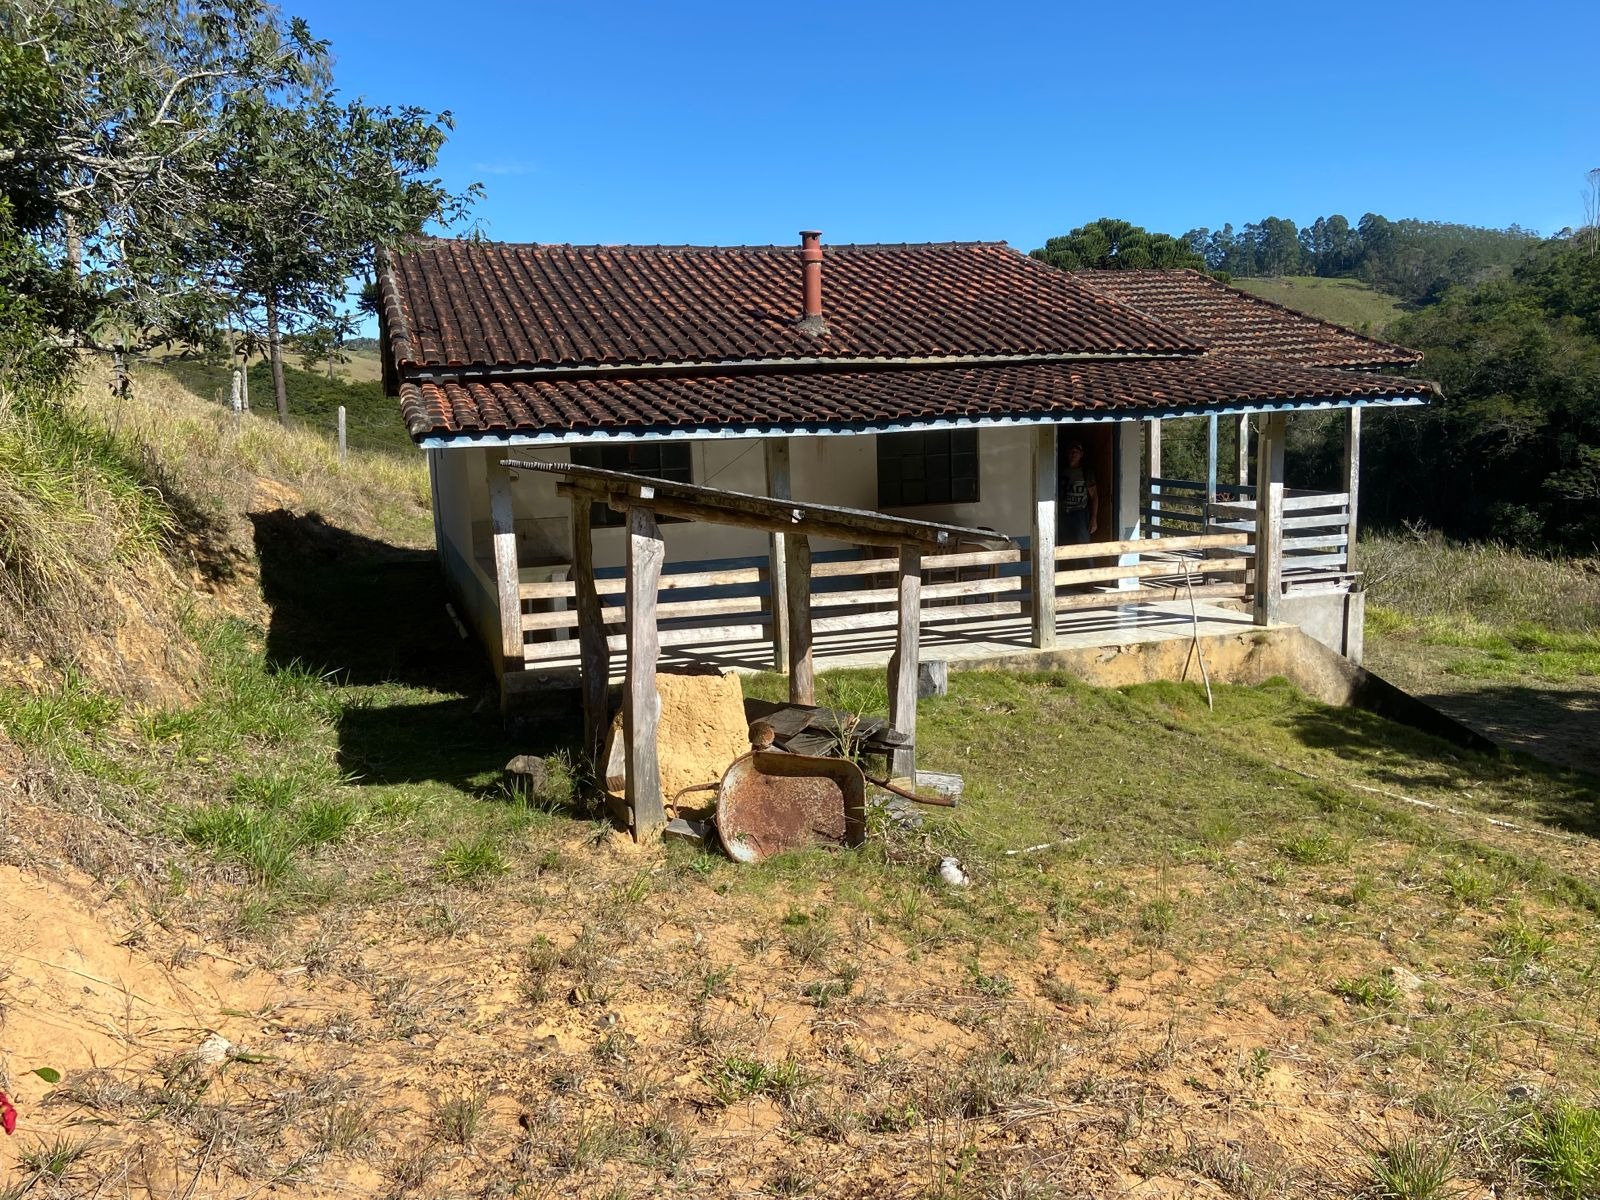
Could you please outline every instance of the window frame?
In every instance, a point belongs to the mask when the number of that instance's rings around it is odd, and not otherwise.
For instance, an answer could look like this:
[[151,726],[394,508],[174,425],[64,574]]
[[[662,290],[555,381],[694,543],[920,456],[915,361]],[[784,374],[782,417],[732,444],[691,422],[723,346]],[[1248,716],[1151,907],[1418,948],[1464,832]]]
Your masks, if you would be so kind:
[[977,428],[916,430],[876,435],[877,499],[879,510],[980,503],[982,495],[979,433]]
[[[657,441],[613,444],[602,443],[572,446],[569,452],[572,464],[626,472],[669,481],[694,483],[694,463],[693,446],[688,442]],[[623,527],[626,520],[625,514],[613,511],[605,502],[593,502],[590,507],[590,529]],[[655,459],[654,464],[642,464],[632,460],[642,454],[652,454]],[[658,516],[658,523],[672,523],[682,519]],[[666,463],[669,451],[673,458],[682,461]]]

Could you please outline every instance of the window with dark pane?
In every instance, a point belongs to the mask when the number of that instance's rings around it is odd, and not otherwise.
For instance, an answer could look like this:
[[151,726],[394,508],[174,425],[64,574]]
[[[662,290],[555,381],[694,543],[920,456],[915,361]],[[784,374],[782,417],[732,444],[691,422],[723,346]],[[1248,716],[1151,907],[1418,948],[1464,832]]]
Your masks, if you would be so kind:
[[978,474],[977,430],[956,430],[952,431],[921,431],[877,436],[878,507],[888,509],[933,504],[970,503],[979,499]]
[[[570,458],[573,464],[626,472],[677,482],[692,483],[691,448],[688,444],[671,442],[573,447]],[[606,504],[596,503],[591,506],[591,527],[621,526],[625,519],[624,514],[613,511]]]

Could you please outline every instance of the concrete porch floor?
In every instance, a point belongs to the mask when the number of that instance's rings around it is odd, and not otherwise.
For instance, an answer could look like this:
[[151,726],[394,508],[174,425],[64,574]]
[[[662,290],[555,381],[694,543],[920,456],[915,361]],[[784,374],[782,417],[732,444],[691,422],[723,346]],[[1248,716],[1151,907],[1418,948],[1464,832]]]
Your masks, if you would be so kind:
[[[1190,640],[1196,630],[1188,602],[1149,601],[1104,608],[1064,611],[1057,618],[1059,652]],[[921,632],[921,659],[976,663],[1039,654],[1031,644],[1031,626],[1027,615],[976,616],[954,607],[925,609]],[[774,669],[771,641],[760,639],[710,644],[666,646],[661,651],[658,669],[711,668],[749,673]],[[893,628],[819,632],[812,647],[817,671],[849,667],[873,667],[887,664],[895,646]],[[1256,629],[1249,614],[1198,602],[1199,636],[1206,638],[1246,633]],[[537,670],[576,670],[576,641],[571,656],[540,660]],[[622,680],[626,657],[613,651],[610,662],[612,681]]]

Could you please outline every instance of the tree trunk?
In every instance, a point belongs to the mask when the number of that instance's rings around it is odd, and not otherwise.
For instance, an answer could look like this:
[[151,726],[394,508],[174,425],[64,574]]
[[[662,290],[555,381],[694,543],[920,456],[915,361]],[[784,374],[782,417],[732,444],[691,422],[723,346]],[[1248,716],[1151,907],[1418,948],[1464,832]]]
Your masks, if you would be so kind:
[[287,427],[289,414],[282,358],[281,333],[277,305],[274,297],[269,296],[266,301],[266,313],[271,373],[278,416],[281,424]]

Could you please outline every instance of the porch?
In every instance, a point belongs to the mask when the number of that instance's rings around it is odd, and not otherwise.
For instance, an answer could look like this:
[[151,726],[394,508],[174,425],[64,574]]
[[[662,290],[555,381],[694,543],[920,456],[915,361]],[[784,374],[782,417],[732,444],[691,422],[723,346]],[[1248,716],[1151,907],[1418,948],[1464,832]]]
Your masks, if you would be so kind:
[[[1216,418],[1210,418],[1208,480],[1171,479],[1161,471],[1161,421],[1120,421],[1116,427],[1117,476],[1108,504],[1115,541],[1057,545],[1057,425],[1028,430],[1031,462],[1011,486],[1027,493],[1028,532],[1012,529],[1008,548],[929,555],[921,559],[918,618],[923,630],[922,657],[961,665],[1083,646],[1121,646],[1242,631],[1243,627],[1295,623],[1342,653],[1360,659],[1359,575],[1351,565],[1360,423],[1354,409],[1347,414],[1347,489],[1337,492],[1285,488],[1282,481],[1285,413],[1261,413],[1256,419],[1256,462],[1270,480],[1262,489],[1248,481],[1248,455],[1219,469]],[[798,586],[782,534],[772,535],[765,554],[667,561],[656,615],[662,666],[710,667],[740,671],[787,670],[791,660],[787,614]],[[882,665],[894,651],[900,561],[889,548],[857,545],[826,549],[812,545],[803,568],[814,659],[818,667]],[[576,592],[568,567],[517,563],[515,594],[506,587],[496,608],[517,618],[504,623],[504,694],[572,685],[581,677]],[[623,567],[596,565],[595,578],[612,680],[621,678],[625,616]],[[517,551],[514,520],[505,519],[497,530],[495,558],[483,563],[487,580],[508,579]],[[766,441],[768,495],[785,495],[787,447],[777,439]],[[502,495],[501,512],[511,512],[509,479],[503,469],[489,475],[490,496]],[[574,512],[568,536],[574,546],[593,537]],[[1260,528],[1269,529],[1265,570],[1257,560]]]

